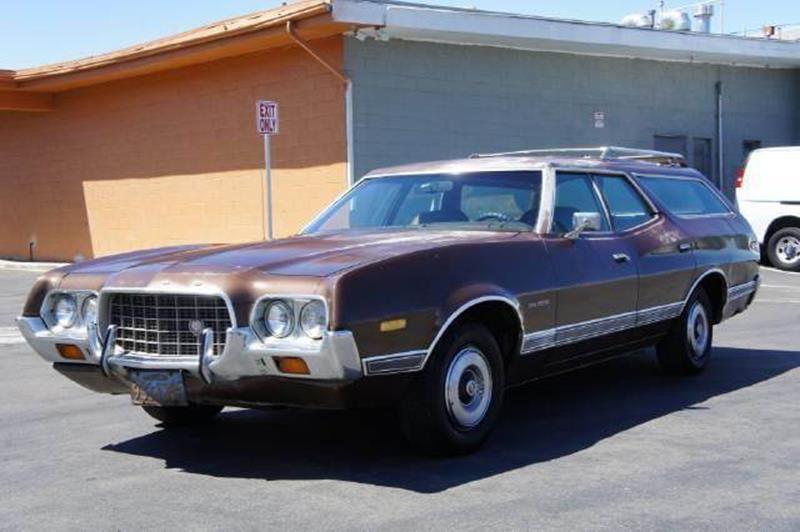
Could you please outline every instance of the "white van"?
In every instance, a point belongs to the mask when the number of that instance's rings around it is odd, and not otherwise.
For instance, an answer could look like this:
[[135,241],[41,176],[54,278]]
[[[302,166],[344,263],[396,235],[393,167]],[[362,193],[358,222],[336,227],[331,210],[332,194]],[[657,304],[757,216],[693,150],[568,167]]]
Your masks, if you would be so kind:
[[737,200],[740,211],[750,223],[765,251],[767,257],[774,267],[789,271],[800,271],[800,146],[758,149],[751,153],[744,168],[737,177]]

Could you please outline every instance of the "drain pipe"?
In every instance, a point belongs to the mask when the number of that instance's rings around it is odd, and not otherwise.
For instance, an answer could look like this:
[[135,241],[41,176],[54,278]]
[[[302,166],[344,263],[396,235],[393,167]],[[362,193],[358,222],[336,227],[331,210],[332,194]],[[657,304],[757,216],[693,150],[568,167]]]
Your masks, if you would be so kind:
[[725,194],[724,152],[723,123],[723,85],[721,81],[717,81],[715,85],[717,113],[717,136],[718,172],[718,185],[721,191]]
[[353,128],[353,92],[351,80],[341,71],[332,65],[316,51],[312,48],[308,42],[298,35],[293,25],[292,21],[287,21],[286,26],[287,33],[290,38],[320,64],[329,71],[345,85],[346,129],[347,187],[351,186],[354,182],[354,165]]

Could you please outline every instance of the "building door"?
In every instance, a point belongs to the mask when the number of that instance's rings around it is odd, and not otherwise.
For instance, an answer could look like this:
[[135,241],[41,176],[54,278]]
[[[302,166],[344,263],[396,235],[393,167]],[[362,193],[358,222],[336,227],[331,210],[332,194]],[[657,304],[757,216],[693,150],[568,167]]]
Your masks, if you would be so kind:
[[693,140],[692,166],[696,169],[719,187],[719,183],[714,178],[713,174],[712,151],[712,141],[708,138],[695,137]]
[[688,158],[687,147],[687,137],[683,135],[654,135],[654,148],[655,150],[682,154],[683,156]]

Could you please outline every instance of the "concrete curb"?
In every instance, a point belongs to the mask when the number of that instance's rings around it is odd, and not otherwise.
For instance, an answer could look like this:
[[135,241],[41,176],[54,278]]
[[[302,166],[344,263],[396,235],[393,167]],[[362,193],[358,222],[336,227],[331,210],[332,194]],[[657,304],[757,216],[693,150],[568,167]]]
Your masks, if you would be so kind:
[[30,271],[31,272],[46,272],[66,265],[67,263],[34,262],[27,262],[7,260],[0,260],[0,270]]

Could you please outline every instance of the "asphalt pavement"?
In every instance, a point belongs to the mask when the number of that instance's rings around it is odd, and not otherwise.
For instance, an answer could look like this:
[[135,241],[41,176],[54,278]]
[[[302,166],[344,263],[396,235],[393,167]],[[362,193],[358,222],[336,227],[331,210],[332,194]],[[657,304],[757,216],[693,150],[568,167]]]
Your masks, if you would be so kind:
[[496,435],[483,451],[468,457],[438,460],[416,456],[404,444],[392,414],[384,411],[342,412],[226,410],[213,425],[164,431],[125,397],[94,394],[60,376],[26,346],[12,326],[35,274],[0,270],[0,530],[262,529],[342,529],[467,530],[486,529],[587,530],[800,530],[800,276],[765,270],[763,287],[750,311],[717,327],[712,365],[704,374],[683,380],[662,376],[650,351],[544,381],[510,392]]

